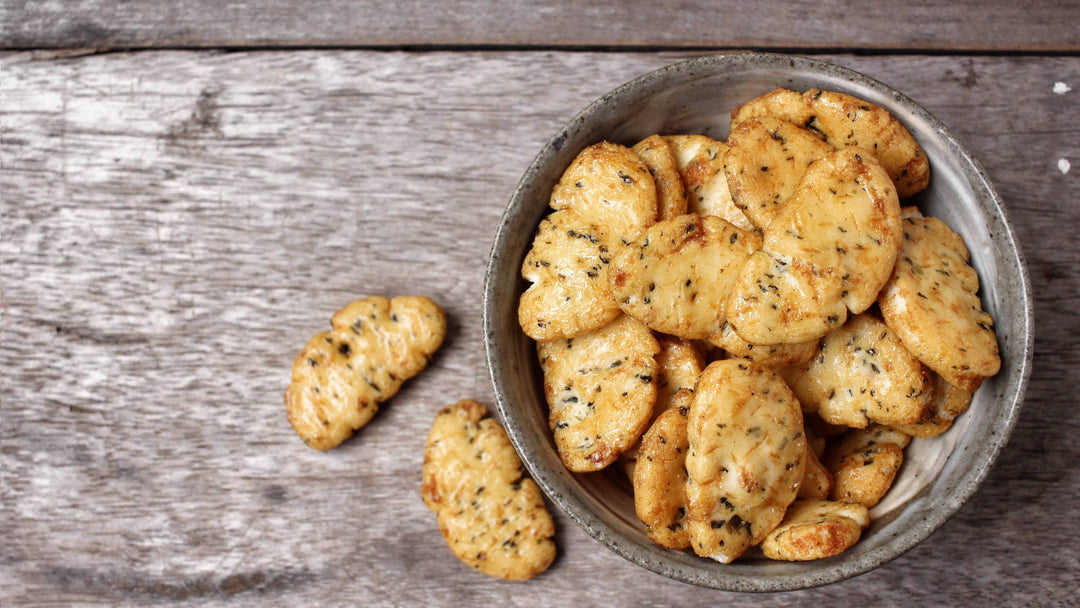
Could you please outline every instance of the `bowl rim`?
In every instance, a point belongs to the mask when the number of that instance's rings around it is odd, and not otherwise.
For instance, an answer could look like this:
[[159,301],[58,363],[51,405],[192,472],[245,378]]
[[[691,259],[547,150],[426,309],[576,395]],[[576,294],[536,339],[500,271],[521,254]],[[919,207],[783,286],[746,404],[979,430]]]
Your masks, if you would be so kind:
[[501,217],[490,252],[483,293],[483,322],[486,359],[499,414],[510,439],[519,454],[524,454],[524,430],[516,424],[505,386],[509,374],[496,337],[495,320],[498,314],[495,279],[505,271],[519,272],[520,260],[504,260],[500,255],[512,235],[509,227],[517,215],[524,212],[525,193],[546,163],[551,161],[571,135],[609,103],[640,97],[642,90],[654,89],[671,77],[686,78],[709,75],[721,69],[739,66],[784,67],[851,80],[890,98],[935,130],[950,154],[970,166],[970,180],[985,190],[988,201],[1004,227],[1004,234],[996,233],[995,239],[1003,239],[1009,264],[1017,266],[1023,309],[1023,346],[1018,380],[1007,407],[1000,409],[991,425],[998,430],[969,456],[975,464],[958,479],[955,489],[941,508],[931,511],[921,523],[885,541],[880,547],[853,560],[833,562],[819,571],[776,574],[762,577],[740,573],[725,574],[656,561],[634,550],[639,543],[597,518],[571,490],[542,474],[530,458],[521,459],[550,500],[596,540],[625,559],[654,572],[686,583],[733,591],[767,592],[796,590],[833,583],[868,572],[896,558],[918,544],[947,522],[977,490],[1011,436],[1024,400],[1032,367],[1034,338],[1034,316],[1031,286],[1026,261],[1001,198],[980,163],[942,122],[909,97],[882,82],[854,70],[815,58],[777,53],[740,51],[708,54],[673,63],[634,78],[598,98],[572,117],[544,144],[519,181]]

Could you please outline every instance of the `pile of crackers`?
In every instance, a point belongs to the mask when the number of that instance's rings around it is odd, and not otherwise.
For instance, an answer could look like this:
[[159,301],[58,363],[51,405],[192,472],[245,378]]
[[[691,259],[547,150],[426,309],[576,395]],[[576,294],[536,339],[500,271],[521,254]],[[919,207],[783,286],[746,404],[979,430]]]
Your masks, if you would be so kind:
[[836,555],[853,545],[870,522],[869,511],[891,487],[911,437],[932,437],[945,432],[968,407],[978,386],[1001,367],[992,321],[978,299],[978,280],[962,238],[940,221],[900,202],[924,189],[931,179],[928,158],[908,131],[884,109],[841,92],[775,90],[734,110],[726,143],[700,135],[652,135],[630,148],[603,141],[581,151],[558,181],[521,271],[530,284],[518,301],[520,328],[536,342],[555,445],[567,469],[581,474],[621,465],[632,479],[636,510],[651,540],[728,564],[756,545],[773,560],[810,560]]

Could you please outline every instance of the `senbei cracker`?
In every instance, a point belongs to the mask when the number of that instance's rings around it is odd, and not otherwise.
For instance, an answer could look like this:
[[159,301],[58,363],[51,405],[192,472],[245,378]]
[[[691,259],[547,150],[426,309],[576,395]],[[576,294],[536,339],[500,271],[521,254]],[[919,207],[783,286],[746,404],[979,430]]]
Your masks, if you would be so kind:
[[755,253],[742,270],[727,305],[728,320],[740,336],[755,344],[800,342],[821,337],[841,326],[849,311],[856,314],[868,309],[889,277],[900,246],[900,209],[894,186],[875,160],[849,148],[832,153],[811,165],[795,192],[776,214],[765,233],[762,251]]
[[537,231],[532,247],[523,264],[521,276],[531,283],[519,300],[519,323],[526,334],[537,341],[568,338],[603,327],[620,313],[611,295],[607,280],[607,267],[612,256],[636,235],[638,231],[656,220],[658,209],[656,186],[648,167],[631,149],[616,144],[601,142],[582,151],[566,170],[553,190],[549,205],[556,211],[544,219]]
[[1000,359],[992,319],[983,309],[977,293],[979,287],[978,276],[969,264],[970,255],[961,237],[936,218],[923,216],[917,209],[908,207],[903,212],[903,237],[899,257],[889,281],[879,298],[884,319],[912,353],[952,385],[964,391],[974,392],[985,378],[995,375],[1000,370]]
[[685,186],[687,201],[687,211],[696,215],[719,217],[744,230],[754,230],[754,225],[736,204],[732,196],[724,169],[724,158],[729,148],[728,144],[700,135],[678,135],[664,138],[671,146],[675,155],[679,172]]
[[819,351],[802,367],[787,371],[785,375],[805,411],[815,412],[828,424],[860,428],[872,423],[895,425],[915,424],[922,418],[933,397],[932,377],[930,371],[911,354],[886,324],[869,312],[851,318],[844,326],[821,339]]
[[613,258],[609,275],[613,295],[622,310],[654,330],[687,339],[702,339],[719,333],[724,323],[724,304],[738,275],[738,271],[752,252],[761,247],[761,239],[757,234],[740,229],[717,217],[687,214],[657,223],[643,231],[639,236]]
[[544,378],[544,391],[549,407],[549,421],[558,451],[564,463],[572,472],[590,472],[605,468],[636,443],[650,421],[656,399],[657,354],[660,346],[648,329],[633,318],[623,315],[608,326],[578,337],[537,343],[537,351]]
[[395,395],[403,383],[423,370],[431,356],[441,345],[446,333],[446,316],[436,303],[426,297],[402,296],[390,300],[384,297],[373,297],[355,301],[336,313],[332,319],[332,330],[318,334],[308,342],[296,359],[292,369],[292,380],[285,395],[288,419],[299,436],[312,448],[326,450],[338,445],[371,420],[380,404]]
[[600,225],[584,223],[568,210],[553,212],[542,220],[522,267],[522,276],[533,284],[520,296],[518,313],[520,326],[527,335],[536,340],[547,340],[571,337],[604,326],[620,314],[620,309],[612,296],[608,278],[608,266],[611,254],[605,243],[608,239],[604,228]]
[[527,580],[546,570],[555,558],[554,525],[538,486],[525,476],[522,464],[502,427],[493,419],[488,417],[485,406],[471,400],[464,400],[440,410],[429,433],[424,454],[421,494],[426,506],[436,513],[440,530],[454,554],[463,562],[485,574],[510,580]]
[[765,230],[781,207],[793,193],[810,165],[833,151],[832,147],[795,125],[773,117],[765,116],[746,120],[733,129],[729,137],[730,148],[725,155],[723,165],[729,189],[734,203],[758,229]]
[[870,520],[867,508],[859,504],[812,499],[796,501],[790,506],[781,524],[766,537],[761,546],[764,554],[771,559],[787,561],[807,561],[838,555],[856,543],[862,532],[869,524]]
[[632,149],[643,161],[651,174],[655,183],[658,209],[657,220],[669,219],[687,213],[687,203],[685,186],[679,173],[678,162],[670,144],[658,135],[653,135],[634,145]]
[[687,420],[694,392],[682,388],[675,396],[671,407],[660,414],[642,438],[637,460],[632,477],[636,513],[645,526],[646,534],[659,545],[673,549],[684,549],[690,547],[690,535],[687,525],[686,485],[688,478],[684,461],[689,448],[687,433]]
[[688,428],[689,452],[685,460],[689,479],[686,486],[690,537],[696,554],[729,564],[750,547],[759,544],[781,520],[789,504],[795,499],[805,470],[807,449],[800,407],[794,395],[776,372],[744,360],[734,359],[711,363],[700,377],[689,412]]
[[903,125],[883,108],[844,93],[812,89],[800,94],[784,89],[777,89],[734,110],[732,114],[733,127],[752,117],[773,116],[797,125],[838,149],[847,148],[858,148],[874,155],[887,171],[902,199],[923,190],[929,184],[929,162],[922,149]]

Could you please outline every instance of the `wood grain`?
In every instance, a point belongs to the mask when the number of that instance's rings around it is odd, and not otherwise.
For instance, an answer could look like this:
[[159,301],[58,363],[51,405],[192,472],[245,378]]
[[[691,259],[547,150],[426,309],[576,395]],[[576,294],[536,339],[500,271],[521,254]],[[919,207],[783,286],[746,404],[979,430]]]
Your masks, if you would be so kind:
[[[0,604],[6,606],[233,605],[697,605],[719,601],[731,606],[834,605],[1069,605],[1080,591],[1080,525],[1073,515],[1080,507],[1080,415],[1074,391],[1080,365],[1080,331],[1073,312],[1080,295],[1080,255],[1073,232],[1080,219],[1080,92],[1054,93],[1055,81],[1080,91],[1080,58],[824,55],[900,88],[944,121],[985,166],[1006,202],[1031,270],[1036,299],[1037,353],[1027,403],[1013,437],[986,482],[955,518],[917,548],[872,573],[826,588],[765,596],[714,592],[663,579],[617,557],[557,513],[559,558],[549,572],[526,585],[500,582],[471,571],[453,558],[418,495],[424,438],[437,409],[465,396],[493,404],[481,341],[480,296],[487,253],[506,200],[527,164],[555,129],[586,104],[621,82],[684,57],[679,53],[302,51],[229,53],[165,51],[67,57],[15,52],[0,58],[0,458]],[[426,294],[445,306],[451,327],[443,350],[355,438],[328,454],[307,449],[287,425],[282,398],[293,357],[338,307],[363,294]],[[1075,167],[1065,174],[1056,165],[1064,157]]]
[[239,0],[146,0],[134,3],[117,0],[78,0],[63,2],[31,2],[0,0],[0,44],[4,48],[85,48],[338,47],[618,47],[806,49],[884,49],[972,51],[1080,51],[1080,5],[1066,0],[920,2],[887,2],[870,5],[852,0],[827,0],[810,4],[793,0],[756,4],[727,0],[716,1],[587,3],[571,0],[548,2],[469,0],[458,2],[397,2],[328,0],[247,2]]

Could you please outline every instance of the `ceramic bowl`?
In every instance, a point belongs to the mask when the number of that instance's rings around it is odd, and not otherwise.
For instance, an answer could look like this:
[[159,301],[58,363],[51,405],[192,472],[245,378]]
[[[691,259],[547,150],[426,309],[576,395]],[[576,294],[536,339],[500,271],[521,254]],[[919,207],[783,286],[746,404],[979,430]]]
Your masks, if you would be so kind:
[[[778,54],[734,53],[699,57],[646,74],[606,94],[572,119],[549,140],[524,174],[504,213],[492,249],[485,283],[484,324],[487,359],[501,418],[525,465],[552,501],[596,540],[632,562],[663,575],[692,584],[737,591],[777,591],[810,587],[835,582],[873,569],[913,547],[942,525],[975,491],[1008,438],[1018,415],[1031,366],[1033,325],[1030,289],[1025,266],[1001,201],[980,165],[938,120],[902,93],[857,72],[813,59]],[[856,545],[837,557],[802,563],[773,562],[754,549],[732,564],[723,565],[685,551],[671,551],[651,543],[635,515],[631,491],[620,466],[594,474],[572,474],[562,465],[553,442],[534,343],[519,328],[516,311],[519,296],[525,286],[519,271],[541,217],[548,213],[548,197],[557,179],[581,149],[604,139],[629,146],[652,133],[700,133],[725,140],[732,108],[779,86],[796,90],[819,88],[846,92],[888,109],[914,135],[929,157],[932,175],[929,188],[903,204],[917,203],[926,214],[936,216],[963,235],[980,278],[983,306],[994,317],[1002,361],[1001,373],[982,384],[970,408],[946,434],[933,439],[913,439],[895,484],[882,502],[871,511],[873,522]]]

